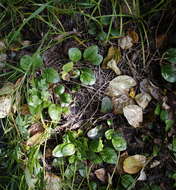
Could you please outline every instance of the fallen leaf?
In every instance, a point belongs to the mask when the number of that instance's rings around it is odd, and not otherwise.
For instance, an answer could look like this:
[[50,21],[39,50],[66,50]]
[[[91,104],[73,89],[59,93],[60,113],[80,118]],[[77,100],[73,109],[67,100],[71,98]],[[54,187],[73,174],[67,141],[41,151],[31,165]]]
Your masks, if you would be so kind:
[[142,170],[141,169],[140,174],[137,180],[140,181],[145,181],[147,178],[146,173]]
[[120,38],[118,42],[119,42],[119,46],[123,49],[128,49],[132,47],[133,45],[132,41],[133,43],[133,39],[129,36],[127,34],[127,36]]
[[0,96],[4,95],[11,94],[13,93],[15,89],[15,85],[13,83],[9,82],[7,82],[7,84],[6,82],[0,90]]
[[141,93],[135,96],[135,100],[139,106],[143,108],[144,109],[147,107],[152,98],[149,94],[145,93]]
[[131,77],[126,75],[123,75],[119,76],[115,78],[111,81],[110,81],[109,85],[106,90],[106,94],[111,97],[118,96],[125,93],[128,93],[129,89],[135,86],[136,86],[136,81]]
[[128,153],[126,150],[125,152],[121,154],[118,162],[117,171],[119,174],[123,174],[124,172],[123,168],[123,164],[124,160],[128,157]]
[[125,116],[127,120],[130,125],[136,128],[139,127],[143,120],[143,115],[142,108],[136,105],[129,105],[123,108],[124,117]]
[[121,72],[118,66],[117,67],[117,62],[113,59],[111,60],[107,63],[107,67],[113,70],[116,74],[117,75],[121,75]]
[[125,172],[129,174],[135,174],[139,172],[145,165],[146,161],[146,157],[142,155],[137,155],[139,154],[131,156],[130,156],[124,160],[123,164],[123,168],[124,172]]
[[44,128],[43,128],[41,123],[35,123],[31,125],[28,129],[28,133],[32,136],[36,134],[36,133],[40,133],[44,131]]
[[26,143],[27,146],[32,146],[37,145],[43,143],[44,138],[43,137],[43,133],[39,132],[40,133],[37,133],[28,139]]
[[140,83],[140,91],[143,93],[147,93],[149,94],[154,98],[159,101],[161,100],[162,96],[159,88],[150,81],[147,79],[143,79]]
[[154,168],[160,165],[160,161],[156,160],[152,162],[150,166],[150,168]]
[[131,31],[131,30],[127,32],[128,36],[130,36],[132,40],[132,42],[133,44],[138,42],[139,41],[139,37],[137,33],[135,31]]
[[5,96],[0,96],[0,118],[4,118],[10,114],[12,105],[12,97],[9,95],[3,95]]
[[94,172],[96,176],[101,182],[105,183],[107,180],[106,172],[104,168],[99,168],[101,169],[98,169]]
[[102,68],[104,69],[108,69],[107,64],[109,61],[113,59],[114,61],[115,59],[116,64],[118,64],[121,58],[121,53],[119,48],[112,46],[108,49],[108,54],[107,55],[104,59],[102,64]]
[[28,104],[23,104],[21,107],[20,113],[23,115],[27,115],[31,113],[30,112]]
[[113,112],[115,114],[122,114],[123,112],[123,108],[127,106],[128,105],[134,104],[134,102],[132,98],[130,98],[127,94],[123,94],[121,95],[117,96],[119,97],[114,97],[112,98]]
[[61,178],[52,173],[46,172],[45,176],[45,180],[46,184],[45,190],[61,190],[62,188],[62,183]]

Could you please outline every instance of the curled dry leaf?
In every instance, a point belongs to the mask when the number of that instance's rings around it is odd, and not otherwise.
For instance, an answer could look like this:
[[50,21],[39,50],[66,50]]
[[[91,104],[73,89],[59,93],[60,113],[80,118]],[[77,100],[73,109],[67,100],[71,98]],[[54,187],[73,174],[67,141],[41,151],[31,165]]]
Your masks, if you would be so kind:
[[106,94],[111,97],[118,96],[125,93],[128,93],[129,89],[135,86],[136,86],[136,81],[131,77],[127,75],[123,75],[119,76],[115,78],[111,81],[110,81],[109,85],[106,90]]
[[131,31],[131,30],[127,32],[128,36],[130,36],[132,40],[132,42],[133,44],[138,42],[139,41],[139,37],[137,33],[135,31]]
[[146,157],[142,155],[132,155],[134,156],[130,156],[124,160],[123,164],[123,168],[124,172],[125,172],[129,174],[135,174],[139,172],[145,165],[146,161]]
[[128,35],[119,39],[119,46],[123,49],[128,49],[132,47],[133,45],[132,41],[133,43],[133,39]]
[[154,168],[160,165],[160,161],[156,160],[152,162],[150,166],[150,168]]
[[31,113],[30,112],[28,104],[23,104],[21,107],[20,113],[23,115],[27,115]]
[[40,144],[42,144],[44,140],[43,135],[44,134],[40,132],[38,133],[37,133],[28,139],[26,143],[27,146],[32,146]]
[[141,92],[150,94],[152,97],[159,101],[160,101],[162,97],[161,94],[160,89],[152,83],[152,82],[147,79],[143,79],[140,83],[140,90]]
[[13,83],[9,82],[5,83],[4,85],[0,90],[0,96],[3,95],[12,94],[13,93],[15,89],[15,85]]
[[44,128],[43,128],[41,123],[35,123],[31,125],[28,129],[28,133],[32,136],[36,134],[36,133],[40,133],[44,131]]
[[134,102],[132,98],[131,98],[126,94],[122,94],[122,95],[117,96],[119,97],[113,97],[112,99],[113,109],[113,113],[116,114],[122,114],[123,112],[123,108],[127,106],[128,105],[134,104]]
[[46,172],[45,176],[45,180],[46,184],[45,190],[61,190],[62,189],[62,185],[61,178],[57,176],[52,173]]
[[125,107],[124,106],[123,111],[124,115],[126,118],[128,122],[131,126],[136,127],[134,128],[140,127],[140,125],[143,121],[143,115],[142,108],[136,105],[129,105]]
[[125,152],[121,154],[118,162],[117,171],[119,174],[123,174],[124,172],[123,168],[123,164],[124,160],[128,157],[128,153],[126,150]]
[[95,172],[94,172],[96,176],[101,182],[105,183],[107,180],[106,172],[104,168],[100,168],[100,169],[95,170]]
[[152,98],[149,94],[145,93],[141,93],[135,96],[135,100],[139,106],[143,108],[144,109],[147,107]]
[[112,46],[111,46],[108,51],[108,54],[107,55],[104,59],[102,64],[102,68],[104,69],[108,69],[108,66],[107,65],[109,61],[113,59],[114,61],[115,59],[116,64],[118,64],[121,58],[121,53],[119,48]]
[[5,96],[0,96],[0,118],[4,118],[10,114],[12,105],[12,97],[9,95],[3,95]]
[[121,72],[118,66],[117,67],[117,62],[113,59],[111,60],[107,63],[107,67],[113,70],[116,74],[116,75],[120,75],[121,73]]

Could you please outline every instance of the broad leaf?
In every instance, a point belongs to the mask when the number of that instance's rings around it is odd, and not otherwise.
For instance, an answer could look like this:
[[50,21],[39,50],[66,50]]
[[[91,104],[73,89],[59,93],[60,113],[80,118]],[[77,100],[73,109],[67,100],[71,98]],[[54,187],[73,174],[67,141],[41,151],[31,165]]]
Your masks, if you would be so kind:
[[43,65],[43,61],[42,57],[38,54],[34,54],[32,57],[32,64],[34,68],[39,68]]
[[92,46],[91,46],[85,49],[83,55],[84,59],[89,61],[90,59],[91,61],[92,57],[96,56],[98,53],[98,46],[94,45]]
[[31,68],[32,62],[32,57],[28,55],[24,55],[20,60],[20,65],[23,70],[27,71]]
[[85,68],[81,70],[80,81],[85,85],[91,85],[95,84],[96,80],[96,78],[93,71],[92,70],[88,68]]
[[113,129],[110,129],[105,132],[105,136],[107,140],[111,140],[113,138],[114,134],[115,133]]
[[65,145],[63,146],[61,151],[62,151],[63,156],[70,156],[74,154],[76,150],[74,144],[68,143],[67,144],[63,144]]
[[62,108],[55,104],[51,104],[48,109],[48,113],[50,117],[52,120],[52,121],[57,122],[59,121],[61,116],[62,110]]
[[94,55],[91,59],[88,60],[94,65],[100,65],[103,60],[103,57],[99,54]]
[[57,86],[54,90],[57,95],[60,95],[64,93],[65,89],[66,88],[62,85],[58,85],[60,86]]
[[64,145],[65,144],[60,144],[58,145],[53,149],[52,154],[54,157],[59,157],[57,158],[63,157],[62,148]]
[[104,162],[111,164],[116,164],[117,160],[117,154],[113,148],[105,147],[101,153],[100,151],[100,154]]
[[169,65],[171,64],[167,65],[163,65],[161,68],[161,73],[164,79],[169,82],[173,83],[176,82],[176,67],[173,65]]
[[64,64],[62,68],[65,73],[67,73],[73,70],[73,64],[74,66],[73,62],[68,62],[70,63]]
[[44,76],[47,82],[50,83],[58,83],[60,80],[59,74],[58,73],[55,69],[51,68],[47,68],[46,70],[45,68],[44,75]]
[[94,140],[90,142],[90,150],[94,151],[92,152],[97,152],[97,153],[102,151],[104,146],[103,143],[102,139],[99,138],[98,140]]
[[167,50],[166,53],[166,60],[169,61],[169,62],[174,64],[175,62],[176,64],[176,48],[171,48]]
[[63,106],[68,105],[72,102],[72,96],[68,93],[64,93],[60,95],[60,99],[61,103]]
[[117,151],[122,151],[126,150],[127,146],[127,142],[126,141],[122,136],[118,135],[114,135],[112,138],[112,143],[114,147]]
[[70,60],[75,62],[80,60],[82,55],[81,56],[81,51],[77,48],[70,48],[68,52],[68,53]]

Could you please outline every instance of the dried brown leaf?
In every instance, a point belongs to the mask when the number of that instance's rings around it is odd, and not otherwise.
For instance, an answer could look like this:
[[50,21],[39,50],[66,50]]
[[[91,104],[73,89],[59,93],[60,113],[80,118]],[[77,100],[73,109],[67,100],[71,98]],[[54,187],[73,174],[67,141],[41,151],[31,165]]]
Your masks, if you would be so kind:
[[133,39],[129,36],[127,34],[127,36],[120,38],[118,42],[119,42],[119,46],[123,49],[128,49],[132,47],[133,45]]
[[104,59],[102,64],[102,68],[104,69],[108,69],[108,66],[107,65],[109,61],[113,59],[114,61],[115,59],[116,64],[118,64],[121,58],[121,53],[119,48],[112,46],[111,46],[108,51],[108,54],[107,55]]
[[136,105],[129,105],[125,107],[124,106],[123,111],[124,115],[126,118],[128,122],[131,126],[136,127],[134,128],[140,127],[140,126],[143,121],[143,113],[142,108]]
[[98,169],[94,172],[96,176],[101,182],[105,183],[107,180],[106,172],[104,168],[99,168],[101,169]]

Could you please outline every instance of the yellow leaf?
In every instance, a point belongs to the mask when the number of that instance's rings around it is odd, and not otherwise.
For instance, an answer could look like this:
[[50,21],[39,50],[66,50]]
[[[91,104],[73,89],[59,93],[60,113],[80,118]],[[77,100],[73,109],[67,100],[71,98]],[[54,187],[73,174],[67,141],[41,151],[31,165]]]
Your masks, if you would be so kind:
[[135,92],[134,88],[131,88],[129,94],[130,97],[133,98],[135,97]]
[[102,66],[103,69],[108,69],[107,65],[109,61],[113,59],[114,61],[115,59],[116,64],[118,64],[121,58],[121,53],[119,48],[112,46],[111,46],[108,51],[108,53],[106,57],[104,58]]
[[26,143],[27,146],[32,146],[36,145],[41,144],[44,142],[44,135],[43,137],[44,134],[40,132],[38,133],[37,133],[28,139]]
[[134,156],[130,156],[124,160],[123,164],[123,168],[124,172],[125,172],[129,174],[135,174],[139,172],[145,165],[146,161],[146,157],[142,155],[132,155]]

